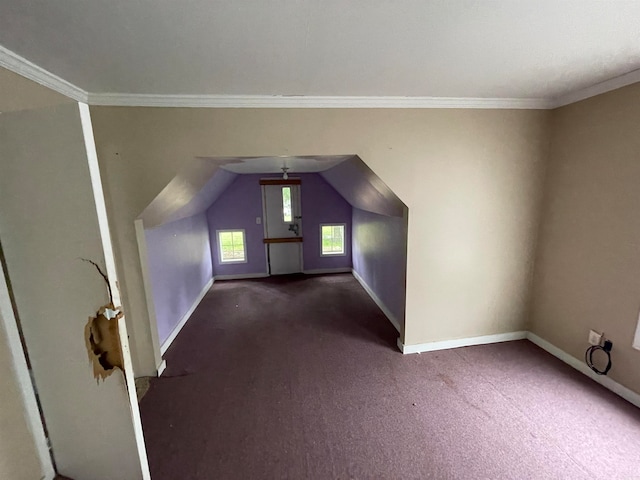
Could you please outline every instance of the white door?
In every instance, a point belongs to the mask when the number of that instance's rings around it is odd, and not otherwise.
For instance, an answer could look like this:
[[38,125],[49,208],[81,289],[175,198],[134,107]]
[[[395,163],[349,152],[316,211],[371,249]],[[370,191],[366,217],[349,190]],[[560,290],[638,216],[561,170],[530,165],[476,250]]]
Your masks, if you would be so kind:
[[289,183],[271,180],[262,181],[265,234],[265,242],[267,246],[267,256],[271,275],[298,273],[302,272],[302,226],[300,208],[300,181],[292,178]]

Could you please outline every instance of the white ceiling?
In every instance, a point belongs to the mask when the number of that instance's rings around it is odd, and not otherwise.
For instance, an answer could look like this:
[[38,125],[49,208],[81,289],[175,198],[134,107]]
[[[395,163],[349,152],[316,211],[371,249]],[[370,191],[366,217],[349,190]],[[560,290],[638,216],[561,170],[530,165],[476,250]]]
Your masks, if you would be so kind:
[[640,1],[600,0],[349,0],[214,0],[97,1],[75,0],[3,0],[0,4],[0,45],[90,93],[203,95],[400,96],[503,98],[553,98],[640,68]]
[[215,160],[220,163],[221,168],[237,174],[269,174],[274,173],[283,174],[282,168],[287,166],[289,174],[322,172],[329,169],[342,162],[353,157],[355,155],[346,155],[332,156],[326,155],[324,156],[289,156],[267,157],[216,157]]

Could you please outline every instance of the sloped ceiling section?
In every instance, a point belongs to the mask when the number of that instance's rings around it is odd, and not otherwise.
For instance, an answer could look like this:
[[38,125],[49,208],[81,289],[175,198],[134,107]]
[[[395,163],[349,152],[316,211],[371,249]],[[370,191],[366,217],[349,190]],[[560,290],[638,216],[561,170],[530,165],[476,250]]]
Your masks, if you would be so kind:
[[[246,173],[273,173],[279,171],[277,167],[270,168],[271,163],[263,160],[268,157],[256,157],[241,159],[237,157],[226,157],[220,158],[200,157],[192,160],[160,193],[145,209],[138,218],[143,220],[144,228],[149,229],[203,212],[209,208],[232,183],[239,175],[228,169],[235,167],[241,167],[238,171],[244,171],[243,162],[249,161],[252,166]],[[358,156],[352,155],[328,158],[322,165],[336,165],[319,173],[314,162],[319,162],[324,157],[296,157],[300,159],[305,158],[314,160],[306,168],[300,163],[292,174],[301,170],[312,173],[317,172],[341,195],[355,208],[387,216],[403,217],[406,206],[393,192]],[[257,165],[262,165],[266,171],[260,171]],[[292,164],[291,158],[286,158]]]
[[353,156],[352,158],[339,164],[332,168],[319,174],[354,207],[363,210],[382,215],[398,217],[403,217],[406,206],[382,180],[357,156]]
[[213,203],[236,178],[236,174],[220,168],[221,163],[226,162],[205,158],[196,158],[175,177],[145,209],[138,218],[142,220],[146,229],[152,228],[203,212]]

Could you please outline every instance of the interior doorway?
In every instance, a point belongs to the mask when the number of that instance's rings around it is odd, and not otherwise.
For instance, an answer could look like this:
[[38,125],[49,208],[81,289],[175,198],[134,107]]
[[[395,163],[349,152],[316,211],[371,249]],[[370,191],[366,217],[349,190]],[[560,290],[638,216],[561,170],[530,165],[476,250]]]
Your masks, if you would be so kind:
[[[153,350],[158,352],[158,372],[164,369],[162,358],[214,282],[265,278],[290,274],[318,275],[342,273],[352,274],[396,329],[402,342],[404,331],[408,208],[357,155],[336,156],[274,157],[199,157],[178,174],[142,213],[135,223],[150,322],[156,337]],[[189,184],[190,195],[185,195],[185,181]]]
[[271,179],[261,179],[264,226],[264,241],[267,251],[268,272],[272,275],[276,275],[300,273],[303,271],[303,250],[302,246],[304,239],[302,232],[302,214],[300,198],[301,183],[300,179]]

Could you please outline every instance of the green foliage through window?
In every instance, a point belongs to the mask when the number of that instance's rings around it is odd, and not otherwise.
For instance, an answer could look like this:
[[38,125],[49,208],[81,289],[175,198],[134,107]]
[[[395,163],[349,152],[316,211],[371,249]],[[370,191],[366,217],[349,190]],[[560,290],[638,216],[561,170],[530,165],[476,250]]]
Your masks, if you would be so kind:
[[282,188],[283,210],[283,219],[285,223],[292,223],[293,219],[292,214],[291,191],[291,187],[286,186]]
[[322,255],[341,255],[345,253],[345,229],[344,225],[322,225],[321,227]]
[[237,231],[219,231],[218,233],[220,249],[220,263],[231,262],[242,262],[246,261],[244,231],[241,230]]

